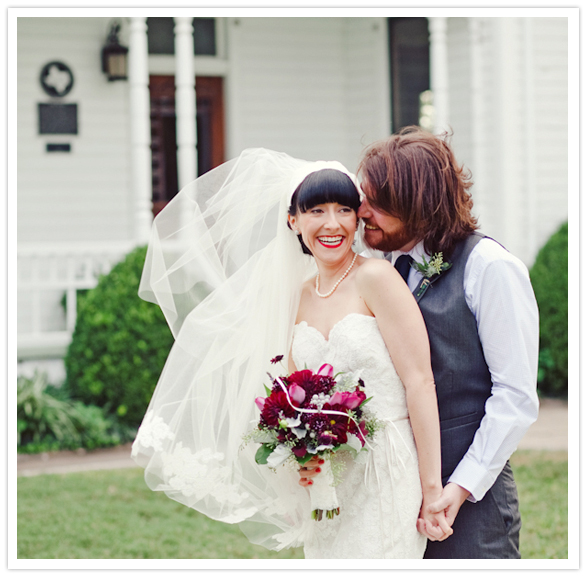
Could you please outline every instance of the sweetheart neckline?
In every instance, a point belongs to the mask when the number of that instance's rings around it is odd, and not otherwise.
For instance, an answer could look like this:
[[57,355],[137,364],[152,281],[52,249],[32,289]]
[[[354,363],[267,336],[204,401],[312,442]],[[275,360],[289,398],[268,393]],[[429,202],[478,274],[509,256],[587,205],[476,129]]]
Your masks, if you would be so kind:
[[324,335],[320,330],[313,326],[307,323],[307,321],[303,320],[295,325],[296,328],[304,324],[309,328],[316,332],[322,337],[325,342],[329,342],[331,338],[332,333],[337,326],[347,319],[352,316],[360,316],[366,318],[376,320],[375,316],[371,316],[361,313],[351,312],[342,318],[334,324],[328,333],[328,336],[324,336]]

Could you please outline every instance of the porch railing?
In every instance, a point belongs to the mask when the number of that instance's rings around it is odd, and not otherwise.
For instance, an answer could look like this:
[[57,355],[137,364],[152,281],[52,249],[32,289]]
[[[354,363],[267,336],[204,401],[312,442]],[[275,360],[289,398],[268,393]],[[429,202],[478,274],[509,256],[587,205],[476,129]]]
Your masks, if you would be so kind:
[[75,327],[77,310],[77,291],[96,287],[99,276],[106,273],[134,247],[133,242],[104,242],[102,243],[41,244],[27,244],[19,246],[17,250],[17,324],[18,328],[17,345],[18,360],[64,356],[71,339]]

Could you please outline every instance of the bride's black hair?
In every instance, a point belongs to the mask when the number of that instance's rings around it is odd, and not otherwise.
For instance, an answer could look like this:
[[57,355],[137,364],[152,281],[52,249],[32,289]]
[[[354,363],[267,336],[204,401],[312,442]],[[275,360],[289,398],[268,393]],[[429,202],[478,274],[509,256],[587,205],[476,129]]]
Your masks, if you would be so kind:
[[[298,186],[294,192],[288,212],[290,216],[295,216],[299,212],[304,213],[320,204],[335,203],[352,208],[356,214],[361,203],[360,197],[356,186],[348,175],[338,170],[327,168],[310,173]],[[310,251],[304,243],[300,234],[298,237],[304,253],[311,255]]]

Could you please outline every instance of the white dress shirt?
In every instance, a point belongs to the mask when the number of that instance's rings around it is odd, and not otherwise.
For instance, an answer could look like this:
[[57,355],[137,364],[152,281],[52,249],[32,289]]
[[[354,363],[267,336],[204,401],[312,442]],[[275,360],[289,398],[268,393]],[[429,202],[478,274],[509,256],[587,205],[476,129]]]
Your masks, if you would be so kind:
[[[539,332],[537,304],[525,265],[495,241],[485,237],[479,241],[469,256],[464,273],[464,289],[466,302],[476,320],[479,337],[492,380],[492,392],[485,405],[485,415],[469,449],[448,480],[471,492],[469,499],[474,502],[482,499],[497,477],[538,414],[537,377]],[[422,275],[412,267],[408,277],[408,286],[413,291],[422,279]],[[417,262],[422,262],[422,254],[429,260],[421,242],[408,252]],[[397,251],[390,254],[392,265],[402,252]]]

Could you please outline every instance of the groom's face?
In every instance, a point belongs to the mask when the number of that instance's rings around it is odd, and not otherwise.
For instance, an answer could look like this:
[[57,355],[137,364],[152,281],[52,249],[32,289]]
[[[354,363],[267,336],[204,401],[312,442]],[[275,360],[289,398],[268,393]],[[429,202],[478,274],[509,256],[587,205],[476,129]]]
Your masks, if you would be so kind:
[[403,222],[398,218],[378,210],[371,205],[368,198],[368,193],[365,189],[366,196],[358,210],[358,216],[363,220],[365,225],[364,236],[366,243],[371,247],[375,249],[387,252],[398,250],[405,252],[409,251],[418,241],[410,237]]

